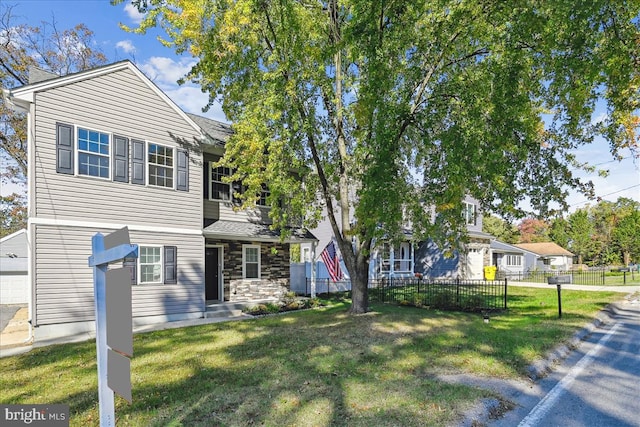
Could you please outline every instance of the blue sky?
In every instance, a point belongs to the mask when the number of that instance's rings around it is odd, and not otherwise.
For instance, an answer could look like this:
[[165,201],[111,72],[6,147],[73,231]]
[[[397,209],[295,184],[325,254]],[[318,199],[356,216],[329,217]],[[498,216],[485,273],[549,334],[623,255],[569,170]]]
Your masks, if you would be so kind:
[[[213,106],[208,113],[203,113],[202,108],[207,104],[207,96],[195,85],[178,86],[176,81],[186,73],[195,61],[189,56],[177,56],[172,50],[161,45],[156,38],[158,32],[151,32],[145,35],[127,33],[118,27],[120,22],[133,27],[140,21],[141,17],[132,5],[125,3],[112,7],[108,0],[26,0],[20,1],[0,0],[5,5],[15,5],[13,11],[16,23],[26,23],[33,26],[39,25],[41,21],[51,22],[55,19],[59,29],[69,28],[79,23],[83,23],[94,32],[94,39],[110,61],[129,59],[133,62],[185,111],[202,115],[226,122],[220,106]],[[640,159],[634,160],[628,150],[621,153],[624,158],[621,162],[614,161],[609,151],[608,144],[600,140],[592,145],[581,148],[576,154],[579,161],[595,164],[600,168],[609,170],[609,175],[605,179],[596,174],[588,175],[579,172],[578,176],[590,179],[595,183],[596,195],[606,200],[614,201],[619,197],[627,197],[640,202]],[[586,197],[577,194],[571,194],[567,201],[573,210],[586,206]]]

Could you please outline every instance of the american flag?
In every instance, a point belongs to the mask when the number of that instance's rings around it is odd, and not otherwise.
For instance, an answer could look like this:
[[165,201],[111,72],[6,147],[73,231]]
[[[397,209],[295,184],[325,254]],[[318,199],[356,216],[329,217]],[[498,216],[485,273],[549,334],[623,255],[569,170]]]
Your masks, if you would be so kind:
[[322,259],[325,264],[330,276],[332,281],[335,282],[339,281],[343,279],[343,274],[341,270],[339,259],[337,255],[336,249],[333,240],[324,249],[321,254]]

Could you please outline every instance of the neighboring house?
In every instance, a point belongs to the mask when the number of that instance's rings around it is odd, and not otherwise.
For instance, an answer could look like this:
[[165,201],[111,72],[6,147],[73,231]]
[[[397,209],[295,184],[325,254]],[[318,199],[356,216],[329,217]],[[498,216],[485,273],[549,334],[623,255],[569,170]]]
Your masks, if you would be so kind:
[[28,278],[27,274],[28,268],[28,243],[26,230],[22,229],[10,235],[3,237],[0,241],[0,305],[5,304],[28,304]]
[[415,272],[430,278],[456,278],[476,280],[482,280],[484,276],[484,267],[491,265],[491,253],[490,244],[494,237],[482,231],[482,225],[483,217],[482,212],[479,208],[479,202],[468,195],[462,202],[465,220],[467,225],[468,241],[460,251],[456,251],[449,257],[432,241],[421,242],[416,249]]
[[[373,280],[391,277],[395,278],[414,277],[417,273],[430,278],[449,278],[484,279],[483,267],[491,265],[490,243],[494,236],[482,232],[482,214],[480,210],[478,201],[470,197],[466,197],[462,203],[467,226],[467,231],[469,238],[462,251],[455,251],[449,256],[431,240],[415,243],[410,229],[404,230],[405,240],[395,245],[391,245],[385,242],[378,242],[373,248],[370,261],[369,278]],[[321,251],[334,235],[326,219],[311,231],[319,238],[318,251]],[[318,268],[318,279],[328,279],[328,274],[323,274],[325,270]],[[302,245],[301,254],[311,253],[311,245]],[[310,278],[310,270],[308,266],[306,279]]]
[[497,271],[500,277],[512,278],[522,278],[525,273],[534,269],[539,255],[532,252],[510,244],[496,240],[491,241],[492,261],[492,265],[497,266]]
[[279,296],[288,289],[290,242],[315,242],[315,236],[303,230],[293,230],[290,240],[282,242],[278,233],[269,229],[265,206],[257,206],[252,212],[234,211],[233,185],[224,183],[222,177],[231,173],[227,169],[213,167],[213,163],[223,154],[225,142],[231,133],[229,126],[209,119],[186,114],[128,60],[61,77],[45,75],[46,79],[4,92],[5,98],[15,109],[28,113],[28,188],[30,260],[30,318],[36,338],[91,330],[94,317],[92,269],[88,267],[92,236],[98,232],[106,234],[125,226],[129,228],[131,243],[139,244],[139,259],[123,261],[132,268],[132,297],[134,325],[203,317],[208,301],[247,301]]
[[515,246],[519,248],[530,252],[536,255],[537,257],[535,264],[526,266],[526,270],[533,271],[535,270],[544,271],[552,270],[567,271],[572,268],[574,254],[565,249],[553,242],[543,242],[541,243],[526,243],[516,244]]

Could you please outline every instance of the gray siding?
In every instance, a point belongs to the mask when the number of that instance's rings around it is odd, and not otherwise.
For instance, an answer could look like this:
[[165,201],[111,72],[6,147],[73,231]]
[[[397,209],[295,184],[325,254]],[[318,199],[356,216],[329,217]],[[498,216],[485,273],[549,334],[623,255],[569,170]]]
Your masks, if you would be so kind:
[[[6,258],[8,253],[17,255],[18,258],[28,258],[28,246],[27,235],[26,231],[22,232],[19,232],[12,237],[0,242],[0,258]],[[4,261],[0,261],[0,270],[2,270],[2,262]]]
[[202,196],[201,155],[196,151],[190,151],[189,184],[188,192],[79,176],[56,173],[55,122],[62,122],[130,138],[138,139],[173,147],[179,147],[193,143],[197,133],[181,116],[130,70],[122,70],[110,74],[45,91],[36,93],[37,113],[35,119],[36,136],[35,169],[35,215],[39,218],[54,218],[68,220],[116,223],[130,223],[179,228],[202,228]]
[[[93,288],[93,269],[88,266],[88,258],[91,254],[91,238],[96,232],[108,233],[112,230],[35,225],[36,254],[37,260],[35,275],[37,293],[35,303],[36,320],[38,325],[94,320]],[[199,312],[204,311],[204,242],[202,236],[165,233],[159,234],[135,231],[130,231],[131,243],[142,245],[166,245],[177,246],[178,283],[174,285],[134,285],[132,289],[133,317]]]

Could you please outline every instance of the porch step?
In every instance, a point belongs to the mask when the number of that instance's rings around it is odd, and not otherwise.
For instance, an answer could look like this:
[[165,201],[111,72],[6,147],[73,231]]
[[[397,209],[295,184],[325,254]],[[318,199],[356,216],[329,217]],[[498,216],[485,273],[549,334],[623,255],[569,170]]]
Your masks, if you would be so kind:
[[226,310],[211,310],[207,309],[207,310],[204,314],[204,318],[226,318],[239,317],[243,315],[242,309]]
[[211,303],[206,305],[206,310],[204,314],[204,318],[230,318],[243,316],[243,308],[253,306],[268,301],[253,301],[249,302],[235,302]]

